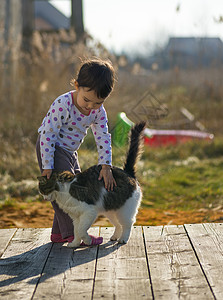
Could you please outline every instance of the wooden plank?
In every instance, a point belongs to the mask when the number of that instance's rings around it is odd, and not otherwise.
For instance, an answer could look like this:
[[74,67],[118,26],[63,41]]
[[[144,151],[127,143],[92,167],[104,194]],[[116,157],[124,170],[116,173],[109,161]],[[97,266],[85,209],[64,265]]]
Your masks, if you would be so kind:
[[223,267],[223,223],[212,223],[210,224],[191,224],[185,225],[186,230],[192,243],[195,250],[200,263],[210,285],[217,300],[218,299],[223,299],[222,273]]
[[0,230],[1,234],[0,243],[0,258],[2,255],[9,243],[12,238],[17,230],[18,229],[15,228],[11,229],[2,229]]
[[0,261],[0,299],[31,299],[33,292],[42,272],[46,260],[50,251],[52,243],[49,242],[50,232],[51,229],[26,229],[18,229],[4,253]]
[[[94,279],[96,258],[97,256],[98,246],[88,247],[73,249],[66,247],[66,244],[54,244],[51,252],[49,256],[41,278],[33,298],[37,300],[42,299],[67,299],[65,300],[74,299],[91,299]],[[92,227],[89,231],[90,234],[97,236],[99,235],[99,227]]]
[[182,299],[202,299],[200,300],[209,299],[214,299],[210,289],[201,269],[194,252],[183,226],[170,225],[170,226],[154,226],[143,227],[147,252],[152,285],[155,300],[156,299],[163,299],[167,300]]
[[115,242],[108,241],[114,230],[114,228],[108,227],[106,228],[101,228],[101,235],[105,238],[105,243],[99,247],[98,257],[96,269],[96,274],[93,299],[134,299],[152,299],[152,295],[149,278],[144,245],[142,234],[142,227],[134,227],[130,239],[126,245],[120,245]]

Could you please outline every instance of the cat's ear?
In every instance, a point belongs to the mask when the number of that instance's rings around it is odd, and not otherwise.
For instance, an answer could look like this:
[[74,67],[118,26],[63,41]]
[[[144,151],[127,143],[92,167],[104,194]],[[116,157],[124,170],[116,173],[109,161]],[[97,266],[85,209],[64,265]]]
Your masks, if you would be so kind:
[[44,176],[38,176],[37,178],[39,182],[39,183],[44,184],[47,182],[47,178]]
[[88,189],[89,188],[85,187],[79,185],[75,182],[73,182],[70,187],[69,194],[70,192],[71,196],[79,200],[80,201],[86,201],[86,199],[88,195]]
[[51,179],[56,180],[57,180],[57,173],[55,172],[53,172],[51,176]]

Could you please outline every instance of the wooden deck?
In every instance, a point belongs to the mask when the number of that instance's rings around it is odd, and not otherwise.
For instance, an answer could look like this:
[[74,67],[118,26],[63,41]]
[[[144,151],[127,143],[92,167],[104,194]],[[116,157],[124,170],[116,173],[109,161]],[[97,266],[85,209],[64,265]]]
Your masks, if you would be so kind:
[[158,226],[134,227],[128,244],[122,246],[108,240],[114,228],[106,227],[92,227],[89,233],[105,237],[102,245],[88,248],[70,249],[64,244],[52,244],[49,239],[51,229],[1,229],[0,250],[1,255],[0,266],[0,299],[36,299],[63,299],[67,300],[86,299],[162,299],[166,300],[183,299],[223,299],[223,224],[209,224],[190,224],[182,226]]

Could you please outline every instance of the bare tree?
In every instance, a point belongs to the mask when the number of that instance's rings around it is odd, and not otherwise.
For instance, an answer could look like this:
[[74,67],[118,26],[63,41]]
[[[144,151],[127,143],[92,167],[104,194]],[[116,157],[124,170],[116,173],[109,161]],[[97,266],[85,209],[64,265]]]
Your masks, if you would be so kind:
[[11,92],[16,80],[20,51],[22,39],[22,28],[21,19],[22,21],[21,15],[22,7],[21,0],[1,0],[0,11],[0,35],[1,39],[0,50],[1,58],[3,62],[3,78],[2,83],[4,88],[7,88],[9,92],[8,94],[10,100],[14,100],[14,93]]
[[34,18],[35,20],[34,11],[34,0],[22,0],[22,24],[23,42],[23,47],[25,51],[29,51],[30,49],[31,39],[34,28]]
[[84,32],[83,15],[83,9],[82,0],[71,0],[71,13],[72,11],[71,20],[71,27],[73,27],[77,35],[77,39],[79,39],[83,36]]

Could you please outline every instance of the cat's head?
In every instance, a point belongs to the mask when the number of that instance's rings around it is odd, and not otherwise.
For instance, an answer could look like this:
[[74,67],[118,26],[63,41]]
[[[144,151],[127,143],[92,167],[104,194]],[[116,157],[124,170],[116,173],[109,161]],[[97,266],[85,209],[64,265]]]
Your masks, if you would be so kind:
[[39,182],[39,190],[42,195],[46,196],[50,194],[51,193],[56,190],[57,192],[59,189],[59,187],[57,182],[58,176],[56,173],[52,173],[51,177],[48,180],[46,176],[38,176],[37,178]]

